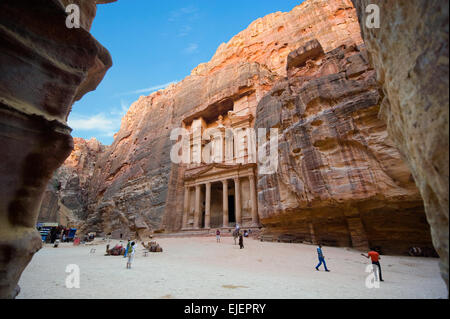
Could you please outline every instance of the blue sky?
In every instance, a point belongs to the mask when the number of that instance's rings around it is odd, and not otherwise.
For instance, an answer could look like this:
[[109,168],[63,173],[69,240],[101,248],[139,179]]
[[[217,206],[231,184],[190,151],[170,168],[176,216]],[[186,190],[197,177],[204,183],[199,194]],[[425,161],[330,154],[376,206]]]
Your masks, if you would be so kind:
[[220,44],[228,41],[235,35],[246,28],[254,20],[276,11],[289,11],[303,1],[299,0],[230,0],[226,1],[214,0],[194,0],[190,1],[172,0],[163,1],[149,0],[120,0],[115,3],[98,6],[97,16],[91,30],[92,35],[109,50],[112,56],[114,65],[108,72],[96,91],[90,92],[74,105],[69,118],[69,126],[73,128],[72,136],[86,138],[95,137],[104,144],[112,144],[114,134],[119,130],[121,119],[132,103],[142,95],[148,95],[156,90],[163,88],[172,82],[180,81],[190,74],[191,70],[201,63],[209,61]]

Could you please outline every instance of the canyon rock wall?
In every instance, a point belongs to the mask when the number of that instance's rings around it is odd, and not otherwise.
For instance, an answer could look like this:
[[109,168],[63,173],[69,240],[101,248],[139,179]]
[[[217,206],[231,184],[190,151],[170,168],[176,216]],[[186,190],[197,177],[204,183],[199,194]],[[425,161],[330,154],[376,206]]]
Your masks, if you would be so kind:
[[248,103],[249,108],[256,109],[258,103],[277,81],[286,75],[287,56],[293,50],[314,38],[318,40],[325,49],[330,50],[344,42],[362,43],[355,10],[349,0],[310,0],[286,13],[275,13],[257,20],[227,43],[221,45],[210,62],[199,65],[188,77],[179,83],[140,99],[131,106],[112,145],[99,159],[90,186],[89,214],[85,230],[112,232],[125,234],[136,229],[136,224],[144,225],[153,230],[177,231],[181,228],[183,206],[183,181],[184,167],[171,163],[170,152],[175,141],[170,141],[170,133],[173,128],[182,127],[183,119],[201,111],[205,116],[223,110],[234,103]]
[[[371,61],[377,72],[377,79],[382,87],[385,95],[381,105],[381,114],[387,124],[389,135],[407,162],[422,196],[435,247],[441,258],[441,268],[443,277],[448,287],[449,229],[448,223],[449,209],[449,88],[449,5],[448,1],[433,0],[429,1],[414,0],[408,1],[398,1],[394,0],[382,1],[353,0],[358,13],[362,34],[368,50]],[[366,24],[367,17],[366,8],[371,2],[379,6],[380,28],[368,28]]]
[[74,148],[70,155],[63,164],[54,174],[48,185],[43,199],[38,218],[38,222],[58,222],[63,225],[77,228],[83,225],[87,215],[88,192],[89,186],[98,157],[106,148],[94,138],[89,140],[85,140],[81,138],[74,138]]
[[366,249],[370,246],[379,248],[385,253],[407,253],[410,247],[415,246],[432,249],[429,228],[426,221],[422,199],[409,170],[387,132],[386,125],[377,117],[383,96],[361,39],[354,9],[349,1],[308,1],[287,13],[275,13],[256,21],[226,44],[221,45],[210,62],[200,65],[182,82],[138,100],[126,115],[112,145],[100,156],[90,184],[88,214],[85,230],[128,235],[142,229],[177,231],[181,228],[184,197],[183,178],[185,167],[171,163],[170,152],[175,141],[170,140],[171,129],[184,126],[183,120],[197,114],[207,117],[245,99],[256,116],[255,127],[280,129],[279,169],[275,175],[260,175],[258,183],[259,216],[267,234],[292,235],[298,240]]
[[169,138],[173,128],[180,127],[184,118],[195,112],[202,111],[206,114],[226,106],[232,101],[250,96],[249,101],[260,99],[268,89],[276,75],[256,63],[239,62],[241,63],[231,64],[206,76],[191,76],[179,84],[146,97],[141,97],[130,109],[122,121],[122,126],[113,143],[100,157],[95,169],[89,192],[95,195],[89,203],[89,214],[86,227],[91,231],[100,231],[127,234],[130,230],[135,231],[137,222],[144,224],[150,229],[157,230],[161,229],[176,230],[181,228],[181,214],[176,205],[183,202],[183,192],[179,190],[183,168],[171,162],[170,154],[174,141]]
[[277,83],[258,105],[256,128],[279,128],[279,166],[275,175],[259,175],[258,190],[260,220],[269,234],[288,234],[304,241],[365,249],[378,246],[384,253],[407,253],[411,246],[432,248],[429,228],[426,221],[422,200],[410,172],[387,133],[386,126],[378,117],[382,95],[377,84],[375,72],[370,66],[364,45],[346,44],[326,53],[317,40],[313,40],[288,55],[287,78]]
[[82,27],[71,29],[66,27],[65,1],[51,0],[2,0],[0,6],[0,140],[3,157],[0,172],[0,188],[2,195],[0,202],[0,298],[14,298],[20,289],[17,285],[20,275],[34,254],[41,246],[40,236],[35,227],[40,205],[48,183],[54,172],[71,152],[73,143],[66,120],[74,102],[78,100],[86,93],[95,89],[112,63],[110,53],[89,34],[89,27],[95,15],[95,1],[80,1],[81,11],[90,13],[83,17]]

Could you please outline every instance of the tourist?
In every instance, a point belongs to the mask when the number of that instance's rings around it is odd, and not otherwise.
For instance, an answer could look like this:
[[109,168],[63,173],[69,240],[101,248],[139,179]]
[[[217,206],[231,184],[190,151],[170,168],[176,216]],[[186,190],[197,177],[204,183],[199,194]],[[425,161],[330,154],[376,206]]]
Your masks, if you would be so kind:
[[135,252],[135,243],[133,242],[131,242],[130,246],[130,250],[128,252],[128,256],[127,269],[131,269],[131,265],[134,260]]
[[319,267],[323,264],[326,272],[330,272],[329,271],[327,268],[324,255],[323,256],[322,247],[320,243],[317,248],[318,257],[319,261],[319,264],[315,267],[317,271],[319,271]]
[[[363,256],[369,259],[370,258],[372,262],[372,265],[374,265],[378,266],[379,276],[380,281],[384,281],[382,278],[381,266],[379,262],[380,258],[381,259],[378,252],[373,249],[370,250],[367,255],[361,254]],[[375,269],[374,272],[376,273]]]
[[219,243],[220,243],[220,234],[221,234],[219,229],[217,229],[216,234],[216,242]]
[[244,248],[243,237],[243,236],[240,232],[239,234],[239,243],[240,249],[243,249]]
[[235,229],[233,232],[234,244],[235,245],[237,244],[237,240],[239,235],[239,231]]
[[131,246],[131,243],[129,238],[127,244],[124,255],[124,258],[128,257],[127,256],[127,254]]

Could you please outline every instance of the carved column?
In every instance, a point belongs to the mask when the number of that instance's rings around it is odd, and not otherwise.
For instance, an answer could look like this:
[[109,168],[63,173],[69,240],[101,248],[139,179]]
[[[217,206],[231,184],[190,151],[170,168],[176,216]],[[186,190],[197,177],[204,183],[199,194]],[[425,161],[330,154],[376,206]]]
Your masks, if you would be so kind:
[[186,229],[188,220],[190,204],[190,188],[189,186],[185,186],[184,203],[184,208],[182,225],[182,229]]
[[257,193],[255,182],[255,178],[254,174],[249,176],[250,188],[251,210],[252,220],[252,226],[256,227],[260,225],[259,222],[256,193]]
[[200,214],[200,209],[201,191],[201,185],[196,185],[195,188],[196,193],[195,194],[195,204],[194,223],[193,228],[199,228]]
[[222,180],[223,186],[223,227],[228,227],[229,220],[228,201],[228,182],[229,181],[225,180],[223,182]]
[[211,199],[211,184],[212,183],[208,182],[206,184],[206,189],[205,208],[205,228],[209,229],[210,227],[210,217]]
[[240,182],[239,178],[234,178],[235,190],[235,198],[236,198],[235,202],[236,222],[237,223],[240,225],[242,224],[241,207],[241,191]]

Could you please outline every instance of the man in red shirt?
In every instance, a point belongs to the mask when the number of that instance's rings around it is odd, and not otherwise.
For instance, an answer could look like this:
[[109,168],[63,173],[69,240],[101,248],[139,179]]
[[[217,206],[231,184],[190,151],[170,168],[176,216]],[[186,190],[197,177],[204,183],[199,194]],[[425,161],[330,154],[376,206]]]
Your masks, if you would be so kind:
[[372,262],[372,264],[378,266],[379,271],[379,275],[380,281],[384,281],[382,278],[381,266],[379,262],[380,258],[381,260],[379,253],[372,249],[373,250],[369,251],[367,255],[361,254],[363,256],[367,258],[370,258]]

